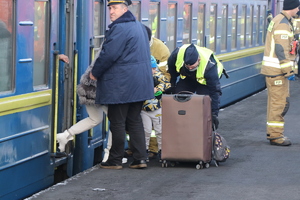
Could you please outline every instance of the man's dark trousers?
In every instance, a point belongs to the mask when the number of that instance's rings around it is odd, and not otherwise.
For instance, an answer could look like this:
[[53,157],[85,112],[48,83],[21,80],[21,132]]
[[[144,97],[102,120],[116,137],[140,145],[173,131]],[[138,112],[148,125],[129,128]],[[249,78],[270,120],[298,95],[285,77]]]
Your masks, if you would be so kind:
[[141,117],[140,115],[143,103],[144,102],[133,102],[135,103],[117,104],[112,104],[108,105],[108,118],[110,122],[110,129],[112,133],[112,144],[109,155],[108,162],[116,164],[122,164],[122,160],[124,153],[124,146],[125,130],[127,130],[130,137],[130,146],[133,153],[133,158],[136,160],[146,160],[147,155],[146,154],[146,150],[144,129]]

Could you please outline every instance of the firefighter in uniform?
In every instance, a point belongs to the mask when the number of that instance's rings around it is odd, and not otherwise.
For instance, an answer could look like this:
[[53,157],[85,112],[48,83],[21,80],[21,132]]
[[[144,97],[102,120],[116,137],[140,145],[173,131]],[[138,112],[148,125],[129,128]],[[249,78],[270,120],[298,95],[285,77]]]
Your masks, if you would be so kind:
[[298,12],[299,0],[284,0],[283,7],[283,11],[279,14],[270,22],[265,43],[265,48],[261,72],[265,76],[268,93],[267,120],[267,138],[270,142],[271,145],[288,146],[292,144],[287,137],[284,137],[284,116],[288,110],[289,106],[289,80],[295,80],[295,75],[293,69],[295,62],[295,55],[290,52],[293,49],[294,33],[292,21],[292,17]]
[[[218,117],[219,110],[221,91],[220,82],[219,80],[221,76],[224,69],[222,63],[215,56],[212,51],[206,48],[202,47],[192,44],[186,44],[178,48],[176,48],[171,54],[168,60],[168,64],[169,72],[171,76],[171,87],[168,92],[173,93],[177,93],[182,91],[186,91],[195,92],[201,95],[209,95],[212,100],[212,105],[211,103],[213,119],[213,124],[217,129],[219,124]],[[180,79],[176,82],[179,75],[180,75]]]

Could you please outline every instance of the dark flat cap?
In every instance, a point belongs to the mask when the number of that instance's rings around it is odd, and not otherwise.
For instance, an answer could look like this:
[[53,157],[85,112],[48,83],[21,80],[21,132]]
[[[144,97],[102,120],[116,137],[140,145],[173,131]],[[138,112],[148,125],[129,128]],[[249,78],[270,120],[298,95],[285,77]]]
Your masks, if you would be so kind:
[[192,65],[196,63],[199,57],[199,54],[195,46],[193,45],[195,44],[190,44],[192,45],[188,46],[185,52],[184,57],[184,63],[187,65]]

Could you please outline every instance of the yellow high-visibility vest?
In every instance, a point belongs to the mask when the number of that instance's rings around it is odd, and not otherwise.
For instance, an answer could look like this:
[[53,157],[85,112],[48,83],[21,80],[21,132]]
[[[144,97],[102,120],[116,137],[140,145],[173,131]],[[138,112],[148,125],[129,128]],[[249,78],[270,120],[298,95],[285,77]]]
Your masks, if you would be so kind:
[[[209,59],[211,55],[213,56],[217,63],[219,79],[221,76],[223,71],[223,67],[224,68],[222,64],[218,59],[213,53],[214,52],[209,49],[195,45],[200,57],[200,62],[198,67],[196,71],[196,80],[201,84],[206,85],[206,80],[204,77],[205,70],[208,63]],[[181,47],[180,48],[177,55],[176,66],[176,70],[179,74],[181,68],[184,64],[184,55],[187,48],[191,44],[186,44]],[[185,79],[187,77],[180,74],[181,79]]]

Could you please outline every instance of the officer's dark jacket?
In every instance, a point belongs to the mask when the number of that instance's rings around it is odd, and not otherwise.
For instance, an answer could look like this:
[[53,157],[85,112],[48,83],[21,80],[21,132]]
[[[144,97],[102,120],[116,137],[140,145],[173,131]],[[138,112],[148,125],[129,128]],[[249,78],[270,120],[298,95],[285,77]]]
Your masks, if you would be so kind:
[[137,102],[149,99],[154,98],[153,80],[150,62],[150,50],[148,36],[145,27],[140,22],[135,20],[135,18],[131,12],[129,10],[108,26],[109,28],[105,35],[105,40],[102,47],[102,50],[94,65],[92,73],[97,79],[97,85],[96,104],[117,104]]
[[[185,80],[186,79],[194,80],[194,84],[199,84],[204,89],[199,93],[198,91],[198,94],[205,95],[209,95],[212,100],[212,112],[213,114],[218,116],[218,115],[220,104],[221,88],[218,74],[216,62],[213,57],[211,55],[210,60],[207,65],[205,70],[204,77],[206,80],[206,85],[201,85],[196,79],[196,71],[192,72],[190,72],[185,66],[181,67],[180,72],[179,74],[176,70],[176,65],[177,56],[179,49],[180,48],[176,48],[172,53],[169,58],[168,61],[168,69],[171,76],[171,80],[170,82],[172,87],[176,86],[177,79],[180,74],[186,76]],[[196,91],[192,91],[190,92],[194,92]]]

